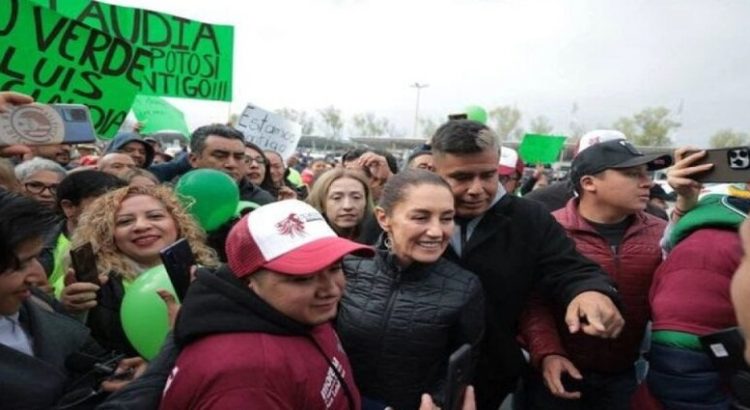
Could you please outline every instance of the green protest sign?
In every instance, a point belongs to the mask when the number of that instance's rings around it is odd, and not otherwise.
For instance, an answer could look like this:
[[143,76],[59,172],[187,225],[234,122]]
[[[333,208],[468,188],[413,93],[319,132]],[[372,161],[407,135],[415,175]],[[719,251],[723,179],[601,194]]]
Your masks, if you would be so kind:
[[560,152],[567,137],[563,136],[542,135],[532,134],[525,134],[523,139],[518,149],[519,154],[525,163],[540,164],[551,164],[558,161]]
[[113,137],[126,117],[134,98],[140,87],[144,64],[148,62],[150,54],[147,50],[134,47],[127,42],[73,20],[26,0],[0,0],[0,90],[15,91],[30,94],[35,100],[45,103],[78,103],[87,105],[90,109],[93,123],[99,136],[105,138]]
[[182,112],[162,98],[158,97],[138,95],[135,100],[132,109],[141,126],[140,131],[143,134],[149,134],[162,131],[177,131],[188,137],[190,134]]
[[103,31],[150,51],[153,55],[152,61],[147,65],[140,94],[224,101],[232,101],[233,26],[209,24],[149,10],[112,5],[90,0],[34,0],[66,16]]

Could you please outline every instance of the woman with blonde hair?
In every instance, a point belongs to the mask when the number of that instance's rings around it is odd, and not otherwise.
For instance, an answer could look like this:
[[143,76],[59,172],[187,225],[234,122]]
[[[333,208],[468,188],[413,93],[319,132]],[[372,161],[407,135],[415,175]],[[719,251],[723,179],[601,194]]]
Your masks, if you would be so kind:
[[61,301],[70,313],[86,313],[86,324],[91,328],[93,337],[106,348],[129,354],[136,354],[135,350],[125,335],[120,322],[120,305],[129,285],[143,272],[161,264],[159,251],[181,238],[185,238],[189,243],[198,264],[210,267],[218,266],[216,255],[205,243],[205,233],[182,207],[174,193],[167,187],[159,186],[153,187],[129,186],[112,191],[100,197],[86,209],[72,238],[72,249],[90,242],[95,252],[100,285],[79,282],[68,284],[62,292]]
[[366,177],[361,171],[350,169],[338,168],[323,173],[316,181],[308,198],[307,202],[322,214],[336,233],[341,237],[369,244],[378,239],[379,231],[373,236],[368,226],[377,224],[374,221],[371,191]]

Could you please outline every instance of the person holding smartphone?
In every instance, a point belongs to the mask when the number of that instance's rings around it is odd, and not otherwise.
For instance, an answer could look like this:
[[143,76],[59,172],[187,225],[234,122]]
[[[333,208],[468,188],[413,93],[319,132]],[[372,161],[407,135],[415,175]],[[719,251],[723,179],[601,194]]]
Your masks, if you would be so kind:
[[738,325],[737,318],[730,297],[730,284],[742,262],[742,242],[738,230],[747,217],[750,206],[750,191],[745,181],[731,184],[702,184],[696,177],[712,167],[711,163],[700,163],[706,153],[691,147],[681,147],[675,151],[676,164],[667,172],[667,180],[678,195],[671,216],[671,220],[661,244],[669,254],[655,274],[649,297],[652,321],[652,331],[649,355],[649,369],[645,382],[640,385],[633,403],[634,408],[650,408],[654,405],[670,408],[729,408],[732,400],[729,386],[701,345],[699,337]]
[[86,313],[86,323],[91,328],[93,337],[106,348],[134,355],[135,350],[125,335],[120,320],[120,307],[127,288],[142,272],[161,264],[160,251],[180,238],[186,238],[195,256],[196,263],[213,268],[218,265],[215,252],[205,244],[205,233],[182,207],[174,193],[165,186],[150,187],[130,186],[112,191],[96,199],[83,214],[73,237],[71,245],[74,249],[91,242],[96,258],[100,285],[76,283],[73,275],[68,275],[68,283],[63,292],[63,300],[70,313]]

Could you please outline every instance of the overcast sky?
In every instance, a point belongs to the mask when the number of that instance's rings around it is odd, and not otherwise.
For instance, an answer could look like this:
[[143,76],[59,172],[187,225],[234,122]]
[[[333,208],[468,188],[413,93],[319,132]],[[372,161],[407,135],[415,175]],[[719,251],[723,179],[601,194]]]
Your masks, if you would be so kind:
[[[333,104],[347,115],[368,111],[388,117],[411,136],[414,119],[416,91],[408,86],[416,81],[430,86],[422,91],[420,115],[439,119],[472,103],[489,109],[499,105],[515,105],[522,111],[525,127],[533,116],[547,115],[560,135],[568,132],[570,121],[577,121],[590,129],[609,125],[622,116],[628,116],[646,107],[664,106],[672,110],[674,119],[684,124],[673,136],[678,144],[691,143],[706,145],[709,136],[723,127],[750,132],[750,49],[747,32],[750,4],[747,0],[602,1],[468,0],[244,0],[108,0],[112,3],[161,11],[211,23],[235,25],[233,113],[241,111],[247,101],[268,109],[287,107],[311,111]],[[169,99],[187,113],[190,128],[212,121],[225,121],[230,107],[225,103]]]

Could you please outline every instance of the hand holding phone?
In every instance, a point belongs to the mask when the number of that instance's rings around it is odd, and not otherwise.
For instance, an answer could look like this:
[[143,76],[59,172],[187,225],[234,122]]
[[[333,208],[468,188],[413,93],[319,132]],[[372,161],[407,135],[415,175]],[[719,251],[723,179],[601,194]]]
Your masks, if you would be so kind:
[[96,258],[91,243],[87,243],[70,251],[72,265],[75,272],[76,282],[85,282],[100,285],[98,269],[96,263]]
[[35,103],[12,106],[0,113],[0,146],[21,144],[28,145],[41,145],[65,143],[69,144],[90,143],[96,141],[96,133],[93,125],[88,107],[81,104],[53,104],[51,105]]
[[97,293],[101,286],[95,255],[91,244],[87,243],[70,251],[72,264],[72,268],[75,278],[75,282],[71,283],[66,280],[66,285],[63,289],[60,296],[60,301],[68,312],[75,313],[87,311],[97,305]]

